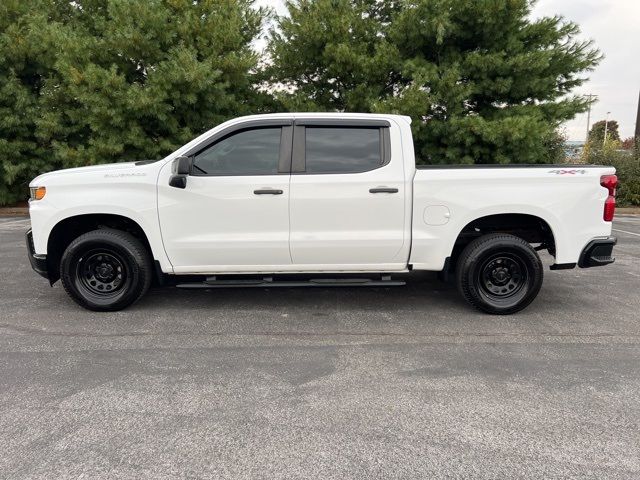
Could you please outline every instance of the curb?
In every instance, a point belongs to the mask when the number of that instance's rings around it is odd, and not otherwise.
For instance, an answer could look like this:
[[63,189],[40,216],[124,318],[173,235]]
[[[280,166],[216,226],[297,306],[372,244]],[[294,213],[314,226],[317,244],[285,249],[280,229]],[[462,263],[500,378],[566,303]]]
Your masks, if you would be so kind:
[[616,215],[620,214],[621,215],[640,215],[640,207],[619,207],[621,208],[616,208],[615,213]]
[[28,207],[0,207],[0,216],[28,216],[29,212],[29,211]]

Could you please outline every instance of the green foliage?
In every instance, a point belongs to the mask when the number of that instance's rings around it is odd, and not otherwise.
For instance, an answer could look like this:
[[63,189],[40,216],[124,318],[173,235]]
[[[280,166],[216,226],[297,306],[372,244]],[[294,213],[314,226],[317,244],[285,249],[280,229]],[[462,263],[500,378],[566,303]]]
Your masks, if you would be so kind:
[[396,9],[392,2],[380,2],[376,0],[302,0],[287,3],[289,15],[278,18],[279,28],[272,30],[269,46],[269,53],[274,63],[268,70],[274,83],[290,87],[293,91],[278,96],[287,109],[301,111],[370,111],[373,103],[393,93],[393,89],[399,80],[399,62],[397,50],[386,40],[392,15]]
[[289,15],[277,19],[278,27],[271,31],[266,58],[261,59],[252,47],[270,13],[254,7],[254,0],[1,0],[0,5],[0,205],[25,198],[27,182],[39,173],[59,168],[107,162],[161,157],[224,119],[245,114],[287,110],[394,112],[411,116],[419,163],[551,163],[562,158],[562,139],[556,131],[560,123],[587,109],[587,99],[569,94],[601,58],[589,42],[577,42],[578,26],[559,17],[530,20],[531,0],[289,0]]
[[597,64],[601,56],[590,42],[577,41],[578,26],[557,17],[529,20],[531,1],[521,0],[299,0],[288,2],[290,17],[279,18],[279,30],[272,31],[270,45],[272,80],[285,86],[279,94],[286,107],[296,109],[395,112],[412,116],[417,158],[422,163],[550,163],[559,159],[559,150],[555,148],[559,124],[586,110],[589,101],[584,97],[567,95],[584,81],[583,75]]
[[619,178],[619,187],[617,195],[617,201],[620,206],[640,206],[640,160],[631,156],[625,156],[622,154],[617,154],[610,162],[617,170],[617,174]]
[[593,123],[588,135],[588,141],[593,145],[597,144],[602,145],[604,142],[605,127],[606,125],[607,140],[620,141],[618,121],[612,120],[608,121],[604,120]]
[[611,166],[615,167],[619,182],[617,190],[616,200],[619,206],[636,206],[640,205],[640,158],[637,151],[627,150],[620,149],[621,143],[617,140],[608,140],[603,147],[597,138],[596,141],[588,143],[583,151],[583,158],[586,163]]
[[260,33],[268,11],[253,8],[253,0],[68,0],[2,0],[0,9],[0,205],[24,198],[28,181],[41,172],[58,168],[116,161],[160,157],[227,118],[271,108],[269,99],[255,90],[253,75],[260,59],[250,46]]

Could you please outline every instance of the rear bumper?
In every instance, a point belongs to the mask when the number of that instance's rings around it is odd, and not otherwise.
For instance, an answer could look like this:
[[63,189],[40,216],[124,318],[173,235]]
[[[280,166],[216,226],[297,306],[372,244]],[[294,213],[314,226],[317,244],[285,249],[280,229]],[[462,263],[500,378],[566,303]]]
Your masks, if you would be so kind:
[[32,268],[37,273],[45,278],[49,278],[48,272],[47,261],[47,255],[37,254],[36,255],[33,240],[32,230],[30,228],[25,234],[28,253],[29,260]]
[[617,242],[617,237],[607,237],[609,238],[595,239],[591,241],[586,245],[581,254],[578,263],[578,267],[585,268],[608,265],[612,263],[616,260],[612,255],[613,248]]

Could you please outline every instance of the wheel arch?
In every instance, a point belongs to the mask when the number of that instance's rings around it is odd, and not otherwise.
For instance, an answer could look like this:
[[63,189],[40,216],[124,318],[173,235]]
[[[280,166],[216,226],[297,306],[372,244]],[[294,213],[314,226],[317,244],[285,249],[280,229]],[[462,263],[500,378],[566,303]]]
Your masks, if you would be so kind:
[[155,261],[157,257],[152,248],[147,234],[137,221],[127,216],[109,213],[89,213],[73,215],[59,220],[50,231],[47,240],[47,266],[50,284],[55,283],[60,277],[60,261],[65,250],[74,239],[87,232],[104,228],[114,229],[128,232],[136,238],[140,240]]
[[453,267],[457,258],[464,247],[480,236],[492,233],[506,233],[514,235],[532,244],[540,244],[543,249],[547,249],[552,256],[556,255],[557,242],[557,233],[550,222],[540,216],[529,213],[497,213],[480,216],[467,222],[465,226],[458,232],[450,253],[450,266]]

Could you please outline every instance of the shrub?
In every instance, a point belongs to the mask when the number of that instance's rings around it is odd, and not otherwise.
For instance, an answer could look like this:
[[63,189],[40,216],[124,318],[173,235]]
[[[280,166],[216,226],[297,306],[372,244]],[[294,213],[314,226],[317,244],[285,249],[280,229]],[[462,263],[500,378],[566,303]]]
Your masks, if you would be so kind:
[[602,165],[609,165],[615,167],[619,181],[617,192],[617,204],[620,206],[640,206],[640,158],[637,151],[621,150],[619,142],[613,141],[608,143],[604,147],[596,148],[587,144],[584,151],[584,158],[587,163]]

